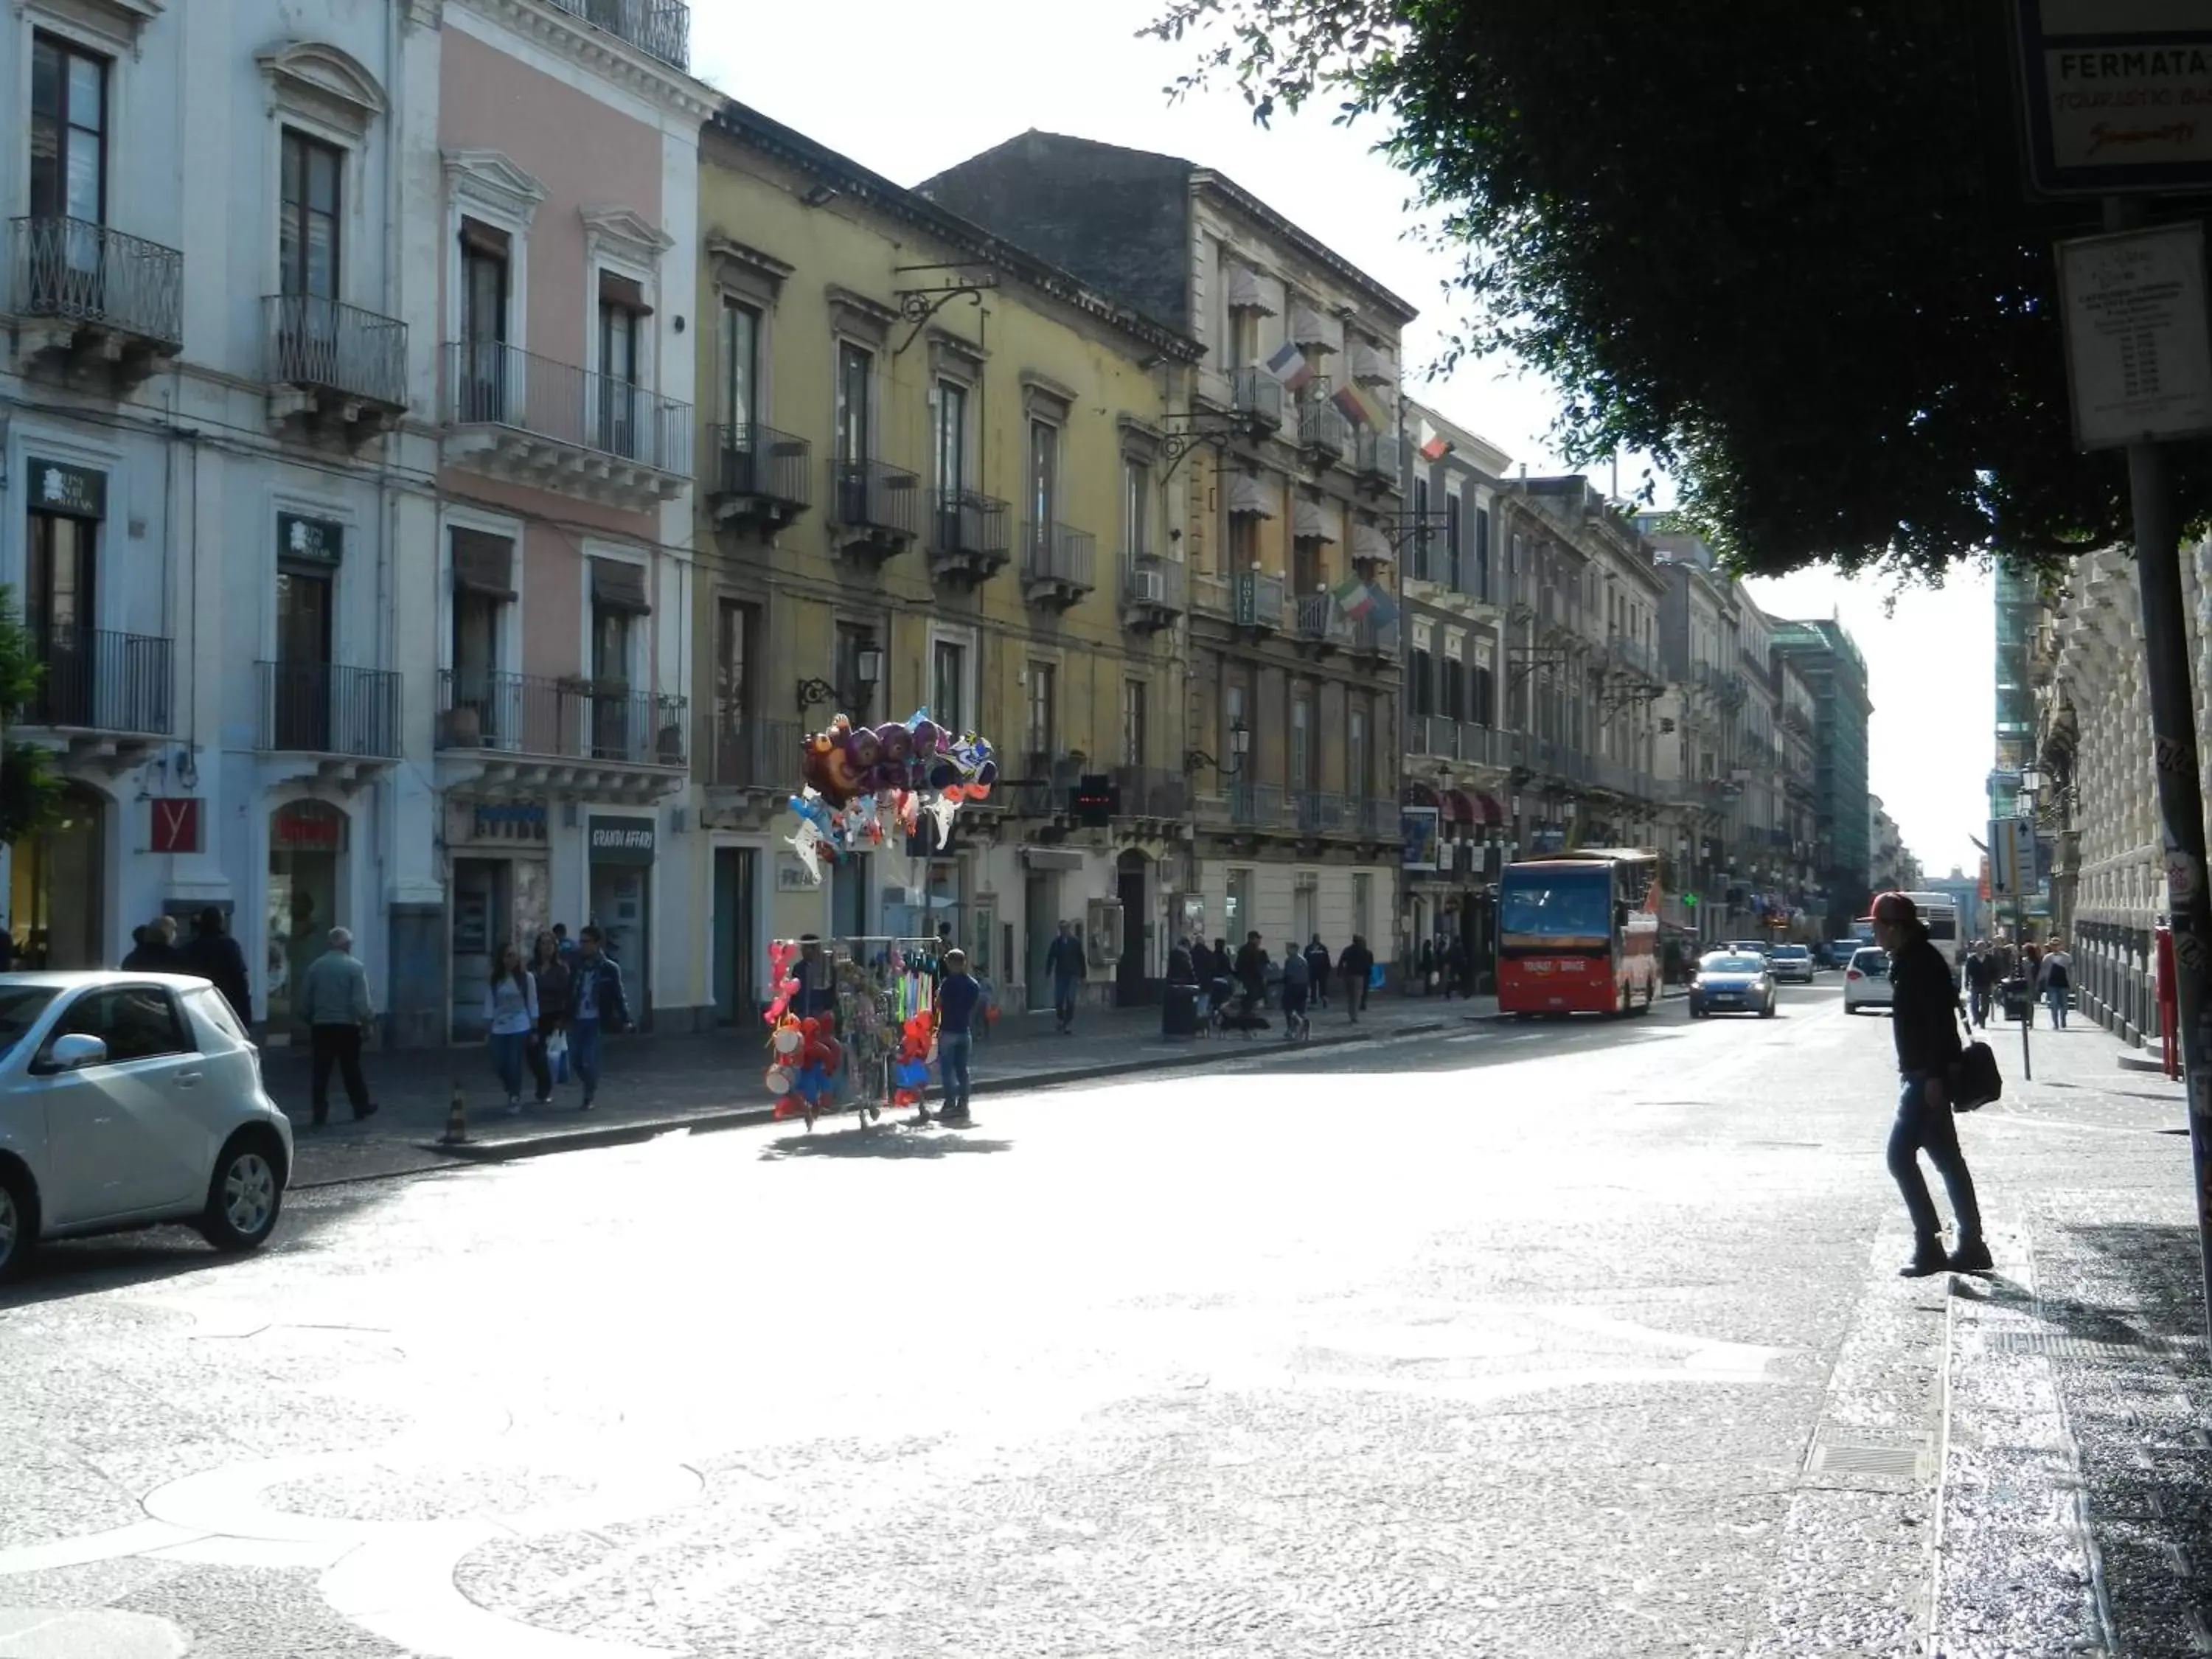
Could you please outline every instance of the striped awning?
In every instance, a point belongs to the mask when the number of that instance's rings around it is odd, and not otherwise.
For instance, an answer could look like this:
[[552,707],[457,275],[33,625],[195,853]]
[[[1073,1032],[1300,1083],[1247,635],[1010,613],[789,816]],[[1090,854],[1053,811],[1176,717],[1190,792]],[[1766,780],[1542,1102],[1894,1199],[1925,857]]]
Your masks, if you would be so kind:
[[1340,540],[1334,514],[1326,511],[1321,503],[1302,498],[1296,503],[1294,517],[1294,538],[1298,540],[1334,544]]
[[1335,319],[1310,307],[1295,305],[1291,310],[1289,327],[1290,337],[1307,351],[1341,352],[1343,341],[1341,325]]
[[1248,473],[1237,473],[1231,477],[1226,509],[1232,514],[1271,518],[1277,516],[1271,490],[1258,477]]
[[1349,355],[1352,378],[1364,386],[1395,386],[1398,378],[1395,367],[1388,357],[1370,343],[1363,341],[1353,343]]
[[1249,267],[1241,264],[1231,267],[1227,280],[1227,305],[1231,310],[1249,311],[1269,316],[1276,314],[1276,307],[1270,303],[1258,275]]
[[1351,550],[1352,558],[1358,562],[1385,563],[1393,562],[1395,558],[1390,543],[1381,529],[1374,525],[1361,524],[1353,526]]

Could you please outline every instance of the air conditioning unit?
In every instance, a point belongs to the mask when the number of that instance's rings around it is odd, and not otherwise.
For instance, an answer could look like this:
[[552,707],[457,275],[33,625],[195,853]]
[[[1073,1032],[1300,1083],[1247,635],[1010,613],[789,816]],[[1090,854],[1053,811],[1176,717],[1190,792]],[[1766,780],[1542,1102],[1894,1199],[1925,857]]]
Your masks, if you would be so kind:
[[1158,568],[1139,568],[1131,572],[1129,592],[1133,602],[1158,604],[1164,603],[1165,573]]

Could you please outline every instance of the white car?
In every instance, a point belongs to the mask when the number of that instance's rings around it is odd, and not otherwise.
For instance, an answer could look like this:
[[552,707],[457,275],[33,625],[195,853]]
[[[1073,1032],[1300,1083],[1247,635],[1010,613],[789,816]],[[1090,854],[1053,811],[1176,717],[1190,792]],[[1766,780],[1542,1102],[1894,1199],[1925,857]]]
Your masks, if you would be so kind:
[[1811,985],[1816,982],[1814,964],[1810,950],[1803,945],[1774,945],[1768,953],[1768,961],[1772,975],[1778,982],[1787,981]]
[[1844,1006],[1846,1013],[1856,1013],[1865,1008],[1890,1009],[1893,1005],[1893,992],[1889,972],[1889,957],[1885,951],[1874,947],[1863,947],[1854,951],[1845,972]]
[[206,981],[179,975],[104,972],[0,974],[0,1280],[21,1273],[40,1241],[179,1222],[194,1224],[216,1249],[234,1254],[257,1249],[274,1231],[294,1157],[291,1126],[263,1087],[258,1051],[220,993]]

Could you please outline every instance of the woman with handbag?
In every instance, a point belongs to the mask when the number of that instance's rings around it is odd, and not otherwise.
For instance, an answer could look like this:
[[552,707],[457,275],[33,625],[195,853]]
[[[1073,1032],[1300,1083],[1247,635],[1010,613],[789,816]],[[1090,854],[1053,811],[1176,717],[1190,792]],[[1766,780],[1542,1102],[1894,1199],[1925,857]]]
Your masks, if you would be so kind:
[[[1887,1165],[1905,1200],[1916,1237],[1915,1253],[1902,1276],[1922,1277],[1942,1271],[1986,1272],[1994,1265],[1984,1242],[1975,1187],[1957,1138],[1950,1082],[1964,1056],[1957,999],[1947,962],[1932,942],[1912,900],[1902,892],[1887,892],[1875,898],[1872,917],[1876,942],[1889,954],[1894,1037],[1900,1080],[1898,1112],[1887,1144]],[[1958,1247],[1947,1255],[1942,1244],[1940,1218],[1917,1159],[1923,1150],[1944,1179],[1958,1229]]]
[[536,988],[538,1015],[536,1030],[526,1052],[536,1089],[537,1104],[550,1104],[554,1084],[567,1080],[566,1030],[572,1006],[574,971],[560,951],[556,935],[548,931],[538,934],[528,970]]
[[526,1054],[531,1048],[539,1014],[536,983],[526,969],[518,948],[511,943],[501,948],[484,999],[484,1012],[489,1029],[489,1045],[495,1068],[507,1092],[509,1115],[521,1112],[520,1088]]

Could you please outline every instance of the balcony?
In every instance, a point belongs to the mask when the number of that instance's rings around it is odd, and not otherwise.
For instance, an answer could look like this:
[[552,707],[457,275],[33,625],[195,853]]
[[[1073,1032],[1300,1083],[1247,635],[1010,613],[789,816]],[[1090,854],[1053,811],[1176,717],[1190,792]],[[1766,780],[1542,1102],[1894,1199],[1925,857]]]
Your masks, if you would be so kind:
[[1155,633],[1171,625],[1185,611],[1186,571],[1182,562],[1141,556],[1129,562],[1123,574],[1122,602],[1122,625],[1130,631],[1144,634]]
[[397,672],[318,663],[263,661],[256,664],[258,680],[257,750],[264,755],[290,754],[316,757],[319,772],[332,781],[354,782],[387,768],[402,755],[402,681]]
[[1355,654],[1395,665],[1400,658],[1401,645],[1401,626],[1397,619],[1379,620],[1370,615],[1352,619],[1350,627],[1351,646]]
[[1003,500],[969,490],[940,490],[933,497],[929,560],[931,574],[934,579],[972,586],[989,579],[1009,562],[1010,505]]
[[305,295],[264,295],[265,377],[272,390],[270,413],[273,425],[295,420],[352,445],[389,432],[407,410],[407,330],[404,323],[333,301]]
[[1406,716],[1405,750],[1409,755],[1456,758],[1456,723],[1443,717],[1428,714],[1410,714]]
[[547,0],[556,9],[577,17],[676,70],[688,70],[690,8],[678,0]]
[[1256,572],[1244,572],[1233,578],[1231,609],[1232,620],[1239,626],[1249,628],[1256,632],[1270,634],[1282,631],[1286,587],[1283,577]]
[[1374,493],[1398,494],[1405,446],[1398,434],[1364,428],[1359,430],[1357,441],[1357,470],[1361,483]]
[[1284,793],[1279,786],[1231,781],[1226,792],[1229,822],[1240,828],[1270,830],[1280,830],[1283,823]]
[[1126,765],[1115,769],[1113,775],[1121,793],[1121,814],[1122,817],[1179,821],[1186,817],[1190,808],[1189,782],[1183,773],[1159,768]]
[[1026,602],[1042,609],[1065,612],[1093,589],[1095,538],[1088,533],[1060,523],[1024,525],[1023,582]]
[[1280,428],[1284,417],[1283,388],[1280,381],[1264,368],[1251,366],[1233,369],[1231,375],[1231,409],[1256,431],[1272,433]]
[[1464,763],[1500,769],[1509,768],[1513,763],[1513,734],[1492,726],[1472,722],[1461,722],[1458,733],[1459,757]]
[[1657,684],[1660,678],[1656,655],[1649,647],[1625,634],[1615,634],[1608,638],[1607,653],[1609,664],[1615,672],[1647,683]]
[[1310,836],[1344,834],[1350,827],[1345,797],[1333,792],[1304,789],[1293,791],[1292,798],[1297,827],[1301,833]]
[[721,827],[761,827],[783,811],[799,778],[804,727],[799,720],[751,720],[726,710],[702,721],[698,747],[706,762],[708,811],[735,815],[735,823],[725,819]]
[[1351,423],[1328,401],[1317,399],[1303,402],[1297,407],[1300,449],[1319,463],[1340,459],[1352,448]]
[[30,734],[52,734],[63,754],[64,768],[112,776],[143,761],[172,732],[171,640],[103,630],[33,627],[29,630],[33,653],[41,672],[38,685],[11,724]]
[[707,482],[708,504],[717,526],[770,537],[811,506],[811,446],[807,441],[755,422],[719,424],[710,428],[713,470]]
[[910,547],[920,534],[923,490],[917,475],[877,460],[832,460],[830,468],[832,532],[835,544],[844,553],[879,562]]
[[1299,643],[1316,647],[1320,655],[1351,643],[1353,628],[1330,592],[1323,592],[1297,596],[1291,605],[1291,632]]
[[686,698],[633,690],[623,684],[588,679],[442,670],[440,673],[436,743],[441,755],[441,787],[465,787],[495,794],[562,793],[602,801],[650,802],[682,787],[686,772]]
[[1356,795],[1347,798],[1347,828],[1364,840],[1396,843],[1401,836],[1400,804],[1395,798]]
[[127,384],[143,379],[182,347],[182,253],[82,219],[48,216],[16,218],[10,223],[9,308],[17,320],[17,349],[23,357],[46,357],[71,370],[104,369]]
[[690,408],[642,387],[493,342],[463,342],[445,347],[441,416],[447,428],[444,459],[511,483],[555,489],[631,511],[646,511],[678,496],[690,483],[693,419]]

